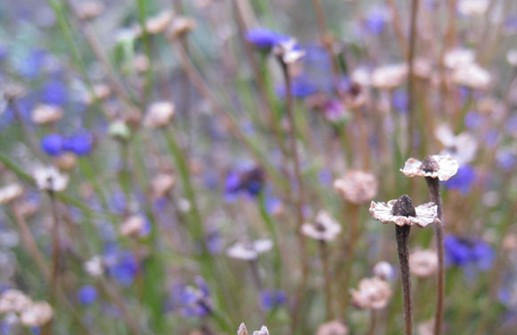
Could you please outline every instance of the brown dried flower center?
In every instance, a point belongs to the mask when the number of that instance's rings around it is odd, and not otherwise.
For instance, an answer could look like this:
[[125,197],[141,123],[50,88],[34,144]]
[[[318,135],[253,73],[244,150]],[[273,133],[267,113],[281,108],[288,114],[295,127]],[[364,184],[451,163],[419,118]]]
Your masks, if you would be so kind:
[[416,211],[411,198],[407,195],[402,195],[394,204],[392,210],[392,214],[396,216],[415,217],[416,217]]
[[435,172],[439,170],[439,166],[435,159],[434,160],[431,156],[427,156],[422,163],[420,168],[424,171],[427,172]]

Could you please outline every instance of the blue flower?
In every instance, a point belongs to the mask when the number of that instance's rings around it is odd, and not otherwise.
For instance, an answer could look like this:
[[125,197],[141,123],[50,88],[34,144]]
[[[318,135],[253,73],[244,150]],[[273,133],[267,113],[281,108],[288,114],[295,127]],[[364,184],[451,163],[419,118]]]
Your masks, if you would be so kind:
[[454,266],[467,268],[468,267],[481,271],[486,271],[490,269],[493,263],[495,256],[495,252],[493,248],[485,242],[481,240],[472,240],[458,237],[456,236],[450,235],[445,237],[444,241],[445,255],[447,264]]
[[51,156],[59,156],[63,151],[64,137],[58,134],[49,134],[42,138],[40,144],[41,149],[47,154]]
[[227,175],[225,183],[225,199],[228,201],[232,201],[236,199],[238,195],[243,193],[247,194],[252,197],[255,197],[262,191],[265,180],[264,172],[260,167],[256,166],[251,168],[240,171],[232,171]]
[[[313,95],[319,91],[318,87],[306,78],[304,77],[298,77],[293,79],[291,87],[291,92],[293,97],[301,99],[305,98],[309,96]],[[277,88],[277,93],[280,98],[285,98],[286,95],[285,86],[282,85]]]
[[386,9],[380,8],[375,8],[369,12],[365,18],[364,23],[366,30],[370,33],[374,35],[378,35],[382,33],[385,29],[388,21],[388,18],[386,14]]
[[118,251],[117,249],[109,251],[105,257],[105,261],[108,275],[114,278],[117,282],[123,286],[127,287],[132,285],[137,274],[139,270],[139,266],[138,261],[136,257],[133,253],[126,251]]
[[399,89],[394,92],[392,96],[392,102],[395,109],[397,111],[402,114],[407,114],[408,110],[408,96],[405,90],[401,90]]
[[80,304],[85,305],[89,305],[95,302],[97,298],[97,291],[95,287],[91,285],[85,285],[80,288],[77,294],[77,298]]
[[481,115],[479,113],[473,112],[469,112],[465,117],[464,121],[465,125],[468,129],[476,129],[480,127],[483,123],[483,119]]
[[449,189],[458,190],[461,194],[465,195],[469,193],[472,186],[476,178],[476,173],[474,169],[469,165],[463,165],[459,167],[457,174],[452,177],[447,181],[443,184]]
[[20,76],[29,79],[33,79],[39,76],[47,55],[45,51],[40,49],[33,49],[27,54],[18,56],[12,58],[12,65],[16,72],[17,71]]
[[53,105],[61,106],[65,105],[68,101],[68,94],[67,89],[65,85],[61,80],[54,78],[45,84],[42,89],[41,98],[42,103]]
[[280,290],[275,290],[265,289],[260,292],[260,297],[261,305],[264,310],[270,310],[286,303],[287,298],[285,292]]
[[212,302],[209,289],[204,280],[200,277],[196,277],[195,281],[197,286],[181,285],[173,289],[171,298],[173,311],[180,313],[183,317],[204,317],[210,315],[212,312]]
[[63,148],[64,150],[72,152],[78,156],[84,156],[89,155],[93,148],[93,136],[88,133],[77,134],[66,139],[63,144]]
[[285,41],[290,39],[290,37],[267,29],[260,28],[250,30],[246,33],[246,37],[247,41],[254,45],[256,47],[262,49],[270,49],[277,44]]
[[502,170],[506,171],[510,171],[516,167],[517,163],[517,157],[514,151],[510,149],[502,149],[497,152],[496,157],[496,161],[498,165]]

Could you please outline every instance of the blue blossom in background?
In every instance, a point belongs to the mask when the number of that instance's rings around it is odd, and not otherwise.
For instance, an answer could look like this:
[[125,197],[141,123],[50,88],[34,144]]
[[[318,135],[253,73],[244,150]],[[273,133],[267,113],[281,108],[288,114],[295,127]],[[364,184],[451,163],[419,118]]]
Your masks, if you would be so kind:
[[460,192],[461,194],[465,195],[469,193],[473,184],[474,184],[476,178],[476,174],[475,169],[468,165],[463,165],[459,167],[457,174],[444,183],[447,189],[456,190]]
[[408,105],[409,99],[408,101],[408,96],[405,90],[397,89],[399,90],[394,91],[392,97],[392,102],[394,109],[398,112],[402,114],[407,114],[408,110]]
[[497,152],[496,156],[496,160],[498,167],[505,171],[510,171],[514,169],[516,167],[517,163],[517,156],[514,150],[508,148],[506,149],[502,149]]
[[200,277],[196,277],[195,281],[196,285],[195,286],[187,285],[181,285],[173,289],[171,298],[173,311],[178,313],[185,317],[206,317],[212,313],[212,303],[210,291],[205,281]]
[[468,129],[475,129],[479,128],[482,124],[483,120],[482,116],[478,113],[474,112],[469,112],[465,117],[464,121],[465,125]]
[[63,147],[65,140],[62,135],[56,134],[49,134],[42,138],[40,144],[42,151],[51,156],[59,156],[63,151]]
[[[293,78],[291,89],[291,92],[294,98],[302,99],[313,95],[319,91],[318,87],[311,81],[305,77],[301,76],[299,77]],[[277,87],[277,95],[281,98],[285,98],[286,94],[285,87],[286,86],[282,85]]]
[[86,285],[81,287],[77,293],[77,299],[81,305],[90,305],[96,301],[97,297],[97,291],[95,287],[91,285]]
[[382,33],[385,29],[389,20],[388,12],[386,8],[375,7],[367,14],[364,20],[364,24],[366,31],[374,35],[378,35]]
[[94,141],[92,135],[88,133],[80,133],[82,134],[77,134],[70,137],[65,140],[63,144],[63,149],[67,151],[71,152],[79,156],[85,156],[91,153],[93,146]]
[[41,102],[46,104],[53,105],[61,106],[65,105],[68,101],[68,92],[66,87],[64,83],[58,78],[52,78],[42,87],[41,96]]
[[225,180],[225,199],[228,201],[233,201],[241,194],[246,194],[252,197],[256,197],[262,190],[264,185],[265,179],[264,171],[260,167],[257,166],[239,171],[230,171]]
[[32,49],[26,53],[20,54],[12,54],[11,65],[18,74],[22,77],[26,79],[34,79],[40,75],[47,55],[46,51],[39,49]]
[[471,240],[458,237],[453,235],[445,236],[444,243],[446,263],[451,266],[456,266],[464,268],[472,268],[479,271],[486,271],[490,269],[493,263],[495,256],[495,252],[493,248],[485,242],[481,240]]
[[115,279],[120,285],[127,287],[132,285],[137,274],[139,270],[139,264],[136,256],[132,253],[128,251],[120,251],[115,248],[117,247],[113,247],[108,250],[105,256],[105,263],[108,275]]
[[287,299],[287,297],[284,291],[279,290],[275,290],[265,289],[260,292],[260,297],[261,305],[264,310],[270,310],[274,308],[278,307],[286,303]]
[[258,28],[250,30],[246,33],[246,40],[256,47],[262,49],[269,50],[277,44],[286,41],[290,39],[290,37],[267,29],[261,28]]

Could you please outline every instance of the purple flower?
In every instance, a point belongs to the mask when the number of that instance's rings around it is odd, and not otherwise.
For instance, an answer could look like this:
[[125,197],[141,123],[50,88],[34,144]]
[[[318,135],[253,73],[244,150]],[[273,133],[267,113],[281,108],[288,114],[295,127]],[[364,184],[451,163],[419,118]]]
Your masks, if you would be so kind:
[[397,90],[393,93],[392,98],[392,100],[393,106],[397,112],[401,113],[402,114],[407,114],[408,110],[408,96],[405,90]]
[[46,51],[39,49],[33,49],[27,54],[20,57],[15,57],[13,60],[13,65],[14,69],[18,72],[20,76],[29,79],[33,79],[39,76],[43,67],[45,61],[46,55]]
[[90,305],[96,301],[97,297],[97,291],[95,287],[91,285],[85,285],[80,288],[77,294],[77,298],[80,304],[85,305]]
[[285,292],[280,290],[275,290],[265,289],[260,292],[260,297],[261,305],[264,310],[270,310],[286,303],[287,298]]
[[469,267],[481,271],[486,271],[490,269],[493,263],[495,256],[495,252],[493,248],[485,242],[481,240],[474,240],[457,237],[457,236],[450,235],[445,237],[444,243],[446,260],[448,265],[462,267]]
[[465,125],[468,129],[475,129],[479,128],[482,124],[483,120],[482,116],[478,113],[474,112],[469,112],[465,117],[464,121]]
[[285,41],[290,39],[290,36],[280,34],[276,32],[267,29],[261,28],[249,30],[246,34],[246,40],[256,47],[262,49],[269,50],[277,44]]
[[128,251],[120,251],[115,249],[108,251],[105,257],[105,261],[108,275],[112,277],[121,285],[127,287],[132,285],[137,274],[139,270],[139,266],[138,261],[135,255]]
[[63,144],[63,148],[64,150],[72,152],[78,156],[86,156],[92,151],[93,147],[93,136],[88,133],[81,133],[83,134],[78,134],[70,137],[65,140]]
[[173,311],[179,313],[185,317],[206,317],[212,313],[212,302],[209,289],[204,280],[200,277],[196,277],[195,282],[197,286],[181,285],[173,289],[171,298]]
[[375,8],[369,12],[365,18],[364,23],[366,30],[370,33],[374,35],[378,35],[382,33],[385,29],[388,21],[388,17],[386,14],[386,9],[380,8]]
[[[291,90],[292,95],[296,98],[302,99],[307,97],[313,95],[318,92],[318,87],[314,84],[304,77],[298,77],[293,79],[292,83]],[[285,98],[286,93],[285,86],[278,86],[277,93],[280,98]]]
[[56,134],[49,134],[42,138],[40,144],[41,149],[47,154],[51,156],[57,156],[61,154],[63,150],[64,139],[62,135]]
[[476,173],[474,169],[469,165],[463,165],[459,167],[457,174],[452,177],[447,181],[443,184],[449,189],[458,190],[461,194],[465,195],[469,193],[471,188],[475,181],[476,177]]
[[44,85],[42,89],[41,97],[41,101],[46,104],[61,106],[65,105],[68,101],[68,94],[67,89],[65,85],[61,80],[57,79],[52,79]]
[[498,165],[502,170],[506,171],[510,171],[516,167],[517,163],[517,157],[514,151],[510,149],[502,149],[497,152],[496,156],[496,160]]

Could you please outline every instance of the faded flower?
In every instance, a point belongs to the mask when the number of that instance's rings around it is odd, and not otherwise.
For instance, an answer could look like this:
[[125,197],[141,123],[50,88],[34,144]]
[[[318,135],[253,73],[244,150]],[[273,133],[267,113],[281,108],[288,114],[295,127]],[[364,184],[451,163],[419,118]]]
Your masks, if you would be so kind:
[[239,242],[235,244],[227,250],[227,255],[233,258],[250,261],[254,260],[262,253],[269,251],[273,246],[272,240],[266,239],[261,239],[251,242]]
[[476,16],[480,16],[486,13],[489,5],[489,0],[459,0],[457,7],[458,12],[463,15],[471,17]]
[[359,308],[364,309],[381,309],[385,308],[391,296],[392,292],[391,288],[387,282],[376,277],[371,278],[365,278],[360,281],[358,290],[351,290],[352,300],[353,305]]
[[34,170],[33,176],[37,186],[40,190],[45,191],[59,192],[65,189],[68,183],[68,176],[62,174],[54,167],[40,167]]
[[373,72],[371,76],[371,85],[379,89],[387,89],[385,90],[393,89],[403,84],[407,77],[408,71],[407,64],[392,64],[376,68]]
[[145,227],[146,229],[145,221],[143,217],[137,215],[133,215],[126,219],[122,224],[120,228],[120,232],[122,236],[131,237],[135,238],[140,237],[145,233]]
[[434,155],[426,157],[422,162],[414,158],[409,158],[405,163],[404,168],[400,169],[401,172],[408,177],[416,177],[414,176],[433,178],[437,178],[441,181],[446,181],[456,174],[459,167],[458,163],[448,155]]
[[301,228],[303,234],[311,238],[322,241],[331,241],[335,239],[337,235],[341,232],[341,227],[328,213],[324,211],[320,211],[317,215],[315,222],[311,223],[307,223],[303,224]]
[[485,69],[476,63],[471,63],[458,67],[453,71],[452,76],[452,80],[455,84],[473,89],[478,89],[482,90],[488,88],[491,82],[491,76],[489,72]]
[[31,118],[34,123],[40,125],[47,125],[52,124],[58,121],[62,118],[63,114],[63,110],[57,106],[44,104],[40,104],[35,107],[32,111]]
[[348,328],[342,321],[336,320],[332,320],[334,321],[329,321],[324,323],[319,326],[316,335],[346,335],[349,333]]
[[19,313],[24,309],[31,303],[31,299],[22,292],[14,289],[10,289],[3,292],[0,296],[0,314],[8,313],[12,312]]
[[297,44],[296,39],[290,39],[285,41],[280,42],[273,47],[273,52],[276,56],[280,58],[284,64],[291,64],[295,63],[301,59],[305,55],[305,51],[301,50]]
[[410,254],[409,259],[410,272],[418,277],[428,277],[436,273],[438,266],[438,257],[436,251],[430,250],[417,250]]
[[144,119],[144,126],[151,128],[161,128],[165,127],[169,124],[173,117],[175,113],[175,107],[173,103],[166,101],[154,102],[150,107]]
[[448,125],[441,125],[436,128],[435,134],[436,138],[440,141],[444,148],[440,154],[445,155],[449,155],[461,165],[467,164],[474,160],[477,151],[478,145],[476,138],[470,132],[463,132],[457,135],[456,136]]
[[385,261],[381,261],[376,264],[373,269],[373,274],[380,279],[387,281],[393,279],[395,272],[393,266],[389,263]]
[[9,203],[17,199],[21,196],[23,192],[23,188],[18,184],[10,184],[8,185],[0,188],[0,205]]
[[376,196],[378,189],[378,182],[376,176],[370,173],[358,170],[350,170],[341,178],[334,181],[334,188],[340,195],[344,201],[359,205],[365,204],[370,201]]
[[23,325],[31,327],[41,327],[52,319],[53,315],[53,311],[51,306],[47,302],[41,301],[33,302],[23,309],[20,315],[20,320]]
[[161,198],[166,197],[167,193],[171,191],[175,184],[176,180],[173,174],[167,173],[161,173],[154,177],[151,183],[151,191],[154,198]]
[[180,38],[184,36],[195,29],[196,25],[196,22],[192,19],[188,17],[180,16],[176,16],[178,17],[175,17],[170,28],[168,35],[169,38],[172,39]]
[[431,202],[418,206],[415,208],[410,197],[406,195],[402,195],[399,199],[391,200],[388,203],[382,202],[377,203],[372,201],[370,207],[369,211],[373,218],[380,221],[385,224],[389,223],[393,223],[399,226],[410,225],[408,226],[416,225],[424,227],[438,220],[437,215],[437,206]]

